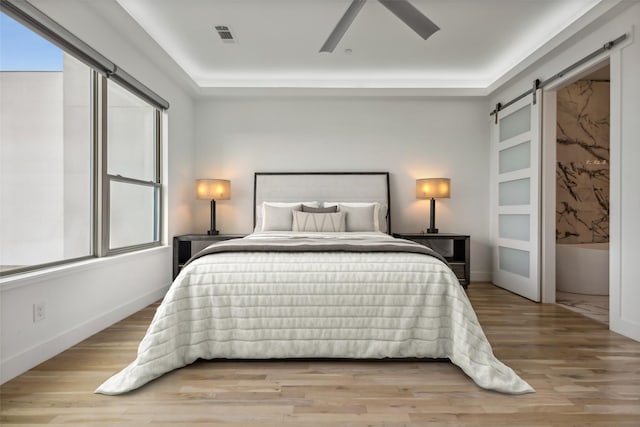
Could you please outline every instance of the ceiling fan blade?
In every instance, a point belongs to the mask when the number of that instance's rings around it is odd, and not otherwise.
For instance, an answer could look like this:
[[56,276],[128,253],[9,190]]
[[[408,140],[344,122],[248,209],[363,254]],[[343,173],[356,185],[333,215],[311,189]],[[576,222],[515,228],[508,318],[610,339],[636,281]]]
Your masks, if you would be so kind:
[[353,0],[351,4],[333,30],[321,48],[319,52],[333,52],[335,48],[353,21],[360,10],[365,4],[366,0]]
[[379,2],[406,24],[425,40],[440,29],[437,25],[424,15],[416,8],[406,0],[379,0]]

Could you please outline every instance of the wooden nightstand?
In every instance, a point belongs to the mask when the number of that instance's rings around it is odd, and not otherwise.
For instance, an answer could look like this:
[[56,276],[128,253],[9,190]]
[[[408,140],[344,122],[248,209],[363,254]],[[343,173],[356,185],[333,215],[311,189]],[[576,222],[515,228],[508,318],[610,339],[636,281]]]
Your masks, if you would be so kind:
[[190,259],[192,255],[203,249],[212,243],[221,241],[244,237],[246,235],[218,235],[196,234],[192,234],[188,235],[184,235],[174,236],[173,241],[173,279],[177,276],[186,261]]
[[442,255],[446,259],[462,286],[466,289],[470,283],[470,236],[451,233],[424,234],[394,233],[394,237],[410,240],[428,247]]

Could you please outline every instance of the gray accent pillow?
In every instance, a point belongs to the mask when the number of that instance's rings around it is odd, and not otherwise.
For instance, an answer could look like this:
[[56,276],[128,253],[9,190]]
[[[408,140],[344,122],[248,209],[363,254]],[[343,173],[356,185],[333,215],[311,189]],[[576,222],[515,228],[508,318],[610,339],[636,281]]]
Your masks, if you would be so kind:
[[375,207],[373,204],[368,206],[358,206],[360,207],[352,206],[340,205],[339,211],[346,213],[346,232],[365,232],[378,231],[375,226],[374,213]]
[[301,204],[284,207],[273,206],[264,204],[263,209],[263,218],[262,231],[292,231],[293,215],[293,211],[300,211],[302,206]]
[[294,211],[293,214],[293,218],[292,231],[307,232],[344,232],[346,228],[345,213],[343,212],[327,213],[312,213],[308,212]]
[[302,205],[302,212],[317,213],[336,213],[338,210],[338,206],[324,207],[323,208],[307,206],[306,205]]

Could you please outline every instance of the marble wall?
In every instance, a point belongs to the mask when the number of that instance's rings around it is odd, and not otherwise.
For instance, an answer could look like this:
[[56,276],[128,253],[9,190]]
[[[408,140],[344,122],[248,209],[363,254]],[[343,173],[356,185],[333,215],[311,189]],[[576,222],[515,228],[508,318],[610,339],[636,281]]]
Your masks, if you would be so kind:
[[558,243],[576,243],[609,242],[609,81],[582,80],[562,89],[557,94],[557,176],[556,238]]

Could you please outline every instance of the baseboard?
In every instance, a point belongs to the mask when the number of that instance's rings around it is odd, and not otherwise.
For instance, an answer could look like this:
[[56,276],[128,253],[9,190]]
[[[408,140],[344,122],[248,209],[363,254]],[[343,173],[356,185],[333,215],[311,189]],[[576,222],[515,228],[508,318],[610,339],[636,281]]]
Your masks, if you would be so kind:
[[2,361],[0,367],[0,385],[27,371],[89,337],[138,311],[163,297],[171,285],[167,284],[133,300],[121,305],[110,311],[90,319],[75,327],[63,332],[44,342],[35,345],[22,352]]
[[472,282],[476,281],[477,282],[490,282],[491,280],[491,272],[477,271],[471,271],[470,278]]
[[610,313],[610,330],[617,333],[634,340],[640,342],[640,324],[622,319]]

